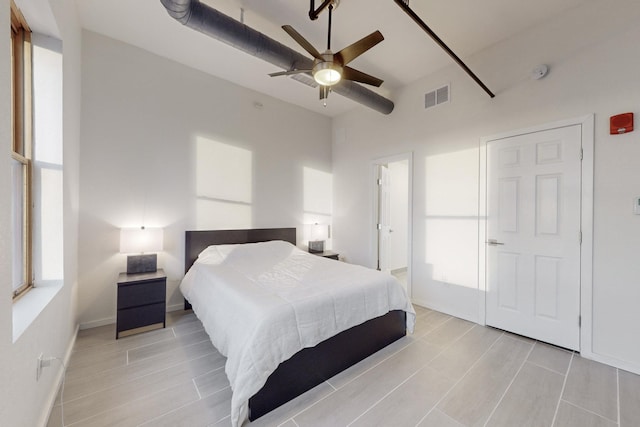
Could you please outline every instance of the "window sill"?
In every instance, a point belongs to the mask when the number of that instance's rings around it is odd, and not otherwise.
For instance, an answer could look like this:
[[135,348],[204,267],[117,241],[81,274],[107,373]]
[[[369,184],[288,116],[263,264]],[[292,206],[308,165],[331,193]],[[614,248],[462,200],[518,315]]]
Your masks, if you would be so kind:
[[13,342],[15,343],[39,315],[53,299],[62,288],[64,282],[60,281],[52,281],[45,284],[38,284],[13,304]]

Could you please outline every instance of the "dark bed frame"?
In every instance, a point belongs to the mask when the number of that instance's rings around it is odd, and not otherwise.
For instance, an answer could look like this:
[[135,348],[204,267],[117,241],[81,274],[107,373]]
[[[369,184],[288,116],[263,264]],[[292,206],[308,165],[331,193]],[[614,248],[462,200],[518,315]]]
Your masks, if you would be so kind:
[[[270,375],[262,389],[249,399],[249,420],[252,421],[289,401],[406,335],[405,323],[406,315],[404,311],[394,310],[383,316],[372,319],[338,334],[311,348],[305,348],[280,364],[276,370]],[[210,245],[225,244],[254,243],[275,240],[284,240],[296,245],[296,228],[276,228],[272,229],[194,231],[186,231],[185,264],[185,272],[191,267],[200,252]],[[192,307],[185,299],[185,310]]]

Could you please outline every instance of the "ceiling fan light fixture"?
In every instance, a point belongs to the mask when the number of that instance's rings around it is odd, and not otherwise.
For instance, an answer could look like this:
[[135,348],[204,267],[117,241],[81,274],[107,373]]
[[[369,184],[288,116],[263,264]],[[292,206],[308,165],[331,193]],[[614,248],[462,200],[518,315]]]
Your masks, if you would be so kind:
[[313,76],[315,81],[319,84],[325,86],[332,86],[336,84],[341,80],[342,76],[342,67],[336,66],[336,64],[329,62],[324,62],[316,65],[313,70]]

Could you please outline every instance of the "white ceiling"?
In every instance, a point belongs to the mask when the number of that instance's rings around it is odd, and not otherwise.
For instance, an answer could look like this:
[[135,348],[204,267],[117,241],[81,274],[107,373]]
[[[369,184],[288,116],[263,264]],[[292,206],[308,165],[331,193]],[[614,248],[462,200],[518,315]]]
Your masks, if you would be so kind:
[[[323,107],[319,100],[317,91],[287,77],[270,78],[266,74],[280,70],[270,64],[185,27],[169,16],[159,0],[76,0],[82,26],[87,29],[133,45],[254,90],[329,116],[334,116],[353,108],[359,104],[335,94],[330,96],[327,107]],[[452,63],[451,59],[391,0],[342,0],[333,15],[332,47],[334,52],[379,29],[386,39],[351,63],[353,67],[384,80],[382,87],[374,90],[392,99],[395,90]],[[409,6],[464,60],[469,56],[568,9],[593,0],[482,0],[412,0]],[[280,27],[285,24],[291,25],[321,51],[326,47],[327,13],[323,12],[316,22],[308,18],[309,0],[202,0],[207,4],[239,20],[242,7],[246,24],[307,55]]]

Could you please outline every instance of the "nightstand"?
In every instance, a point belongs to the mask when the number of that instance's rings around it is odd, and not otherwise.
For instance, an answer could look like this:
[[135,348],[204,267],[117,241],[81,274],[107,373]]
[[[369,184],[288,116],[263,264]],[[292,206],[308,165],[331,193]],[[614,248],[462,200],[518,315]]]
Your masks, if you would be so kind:
[[166,275],[161,268],[154,272],[129,274],[120,272],[117,285],[117,312],[116,339],[118,339],[121,332],[146,326],[162,323],[162,327],[166,327]]
[[331,259],[338,260],[339,260],[339,254],[331,251],[325,251],[323,252],[319,252],[315,253],[311,252],[315,255],[320,256]]

